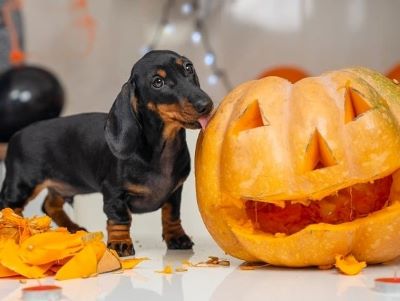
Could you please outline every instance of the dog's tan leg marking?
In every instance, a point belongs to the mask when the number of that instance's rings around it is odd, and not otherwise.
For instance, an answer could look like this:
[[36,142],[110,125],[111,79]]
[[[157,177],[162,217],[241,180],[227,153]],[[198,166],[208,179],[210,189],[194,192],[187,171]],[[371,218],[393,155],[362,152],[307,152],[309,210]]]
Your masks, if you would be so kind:
[[130,224],[117,224],[111,220],[107,221],[108,242],[107,244],[109,248],[116,250],[120,256],[127,256],[134,255],[133,244],[130,235]]
[[180,237],[185,235],[185,233],[182,227],[180,219],[173,220],[172,215],[172,205],[169,203],[167,203],[163,205],[162,210],[162,236],[164,240],[168,243],[171,239]]
[[50,190],[47,196],[45,199],[43,207],[46,214],[51,217],[56,224],[61,227],[65,227],[71,232],[75,232],[84,229],[78,225],[71,220],[64,210],[63,206],[65,202],[64,198],[60,195]]

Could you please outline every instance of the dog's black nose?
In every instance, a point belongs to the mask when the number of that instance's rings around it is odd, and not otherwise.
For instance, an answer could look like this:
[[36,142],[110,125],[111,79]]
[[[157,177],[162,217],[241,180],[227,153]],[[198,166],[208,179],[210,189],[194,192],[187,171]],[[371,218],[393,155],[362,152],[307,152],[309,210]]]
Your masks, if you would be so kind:
[[211,112],[213,105],[212,101],[208,99],[203,99],[205,100],[200,100],[195,103],[194,106],[194,107],[198,113],[204,115],[202,114],[206,114],[210,112]]

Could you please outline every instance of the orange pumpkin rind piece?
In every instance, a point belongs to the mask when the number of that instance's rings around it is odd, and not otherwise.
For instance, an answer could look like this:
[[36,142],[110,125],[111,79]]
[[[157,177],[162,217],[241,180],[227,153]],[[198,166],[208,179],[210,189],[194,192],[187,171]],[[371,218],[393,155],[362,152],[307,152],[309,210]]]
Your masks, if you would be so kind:
[[13,276],[17,276],[18,274],[18,273],[14,271],[7,268],[0,263],[0,278],[10,277]]
[[93,246],[93,244],[87,244],[85,247],[63,266],[59,269],[55,276],[55,280],[63,280],[79,278],[85,278],[90,277],[97,274],[97,256],[96,251],[99,251],[95,248],[98,246]]
[[52,263],[44,265],[30,265],[22,261],[19,255],[20,247],[16,244],[14,240],[10,239],[5,242],[1,251],[0,252],[0,264],[4,267],[12,271],[16,272],[16,273],[25,277],[35,279],[44,277],[47,270],[51,267]]
[[139,258],[125,259],[119,260],[121,261],[122,269],[125,270],[132,269],[134,268],[142,262],[150,259],[146,257],[141,257],[143,258]]
[[116,271],[120,270],[122,267],[120,260],[117,254],[116,254],[110,251],[112,250],[106,249],[103,255],[99,261],[98,260],[97,268],[97,272],[98,274]]
[[30,237],[21,244],[20,255],[24,262],[34,265],[39,265],[69,257],[77,253],[84,247],[84,243],[82,239],[85,235],[87,233],[83,231],[79,231],[73,234],[66,232],[52,231],[50,232],[41,233]]
[[354,256],[352,255],[342,256],[344,255],[336,255],[335,258],[335,267],[342,273],[346,275],[356,275],[360,273],[367,265],[365,261],[360,262],[356,260]]

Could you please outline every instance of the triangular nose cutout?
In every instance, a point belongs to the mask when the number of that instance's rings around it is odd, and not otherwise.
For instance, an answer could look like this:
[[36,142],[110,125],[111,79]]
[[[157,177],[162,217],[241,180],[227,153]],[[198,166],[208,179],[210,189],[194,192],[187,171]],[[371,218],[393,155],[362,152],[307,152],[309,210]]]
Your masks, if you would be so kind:
[[316,129],[312,135],[310,139],[306,150],[304,166],[305,166],[305,171],[310,171],[318,169],[332,166],[337,164],[337,162],[333,155],[331,150],[328,145],[326,141],[321,135],[317,129]]
[[242,131],[251,129],[263,126],[268,124],[268,122],[265,117],[263,118],[259,105],[258,100],[255,100],[250,104],[239,118],[234,128],[234,133],[238,133]]
[[344,106],[345,114],[345,124],[354,120],[360,115],[371,109],[371,107],[360,94],[359,92],[355,90],[348,86],[346,87],[345,96],[345,102]]

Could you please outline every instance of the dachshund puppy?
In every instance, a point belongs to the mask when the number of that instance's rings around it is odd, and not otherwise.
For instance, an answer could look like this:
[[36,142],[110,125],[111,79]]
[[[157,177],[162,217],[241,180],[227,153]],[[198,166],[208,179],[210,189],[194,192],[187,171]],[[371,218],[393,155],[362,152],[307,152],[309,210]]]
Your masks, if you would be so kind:
[[116,250],[120,256],[129,256],[135,253],[132,241],[130,237],[131,213],[144,213],[162,209],[163,238],[169,249],[189,249],[194,245],[181,226],[180,213],[182,186],[190,171],[190,158],[185,136],[185,129],[199,129],[204,124],[213,107],[212,99],[199,87],[199,81],[192,63],[186,58],[171,51],[152,51],[147,54],[134,65],[129,80],[124,84],[109,113],[90,113],[52,119],[35,123],[16,133],[9,142],[6,159],[6,176],[0,196],[0,208],[9,207],[21,213],[25,205],[45,187],[49,191],[42,208],[59,226],[66,227],[73,232],[82,228],[69,219],[63,209],[64,202],[72,199],[74,195],[98,192],[103,194],[104,210],[107,217],[108,246]]

